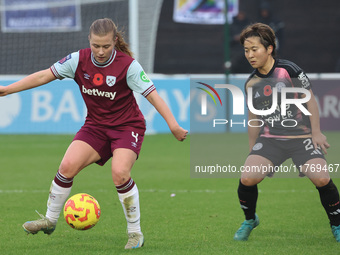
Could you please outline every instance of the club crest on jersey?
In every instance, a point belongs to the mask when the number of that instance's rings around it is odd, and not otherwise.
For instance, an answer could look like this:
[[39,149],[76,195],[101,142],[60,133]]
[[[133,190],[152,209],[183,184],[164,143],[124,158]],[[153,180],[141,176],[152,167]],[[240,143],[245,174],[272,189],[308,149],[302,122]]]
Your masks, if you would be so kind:
[[286,85],[284,82],[279,82],[274,86],[276,87],[278,92],[281,93],[281,89],[287,86]]
[[116,81],[116,77],[114,76],[107,76],[106,78],[106,82],[109,87],[111,87],[115,85]]
[[60,63],[58,64],[62,64],[66,62],[67,60],[71,59],[71,54],[69,54],[69,55],[65,57],[58,61]]

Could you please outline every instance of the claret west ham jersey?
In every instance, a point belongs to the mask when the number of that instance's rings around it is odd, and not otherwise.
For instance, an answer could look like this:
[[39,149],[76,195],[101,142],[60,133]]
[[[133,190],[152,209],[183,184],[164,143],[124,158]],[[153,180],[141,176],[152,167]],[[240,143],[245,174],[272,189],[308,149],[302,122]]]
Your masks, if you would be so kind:
[[152,82],[148,78],[138,62],[120,51],[114,50],[109,60],[103,64],[96,62],[91,52],[90,47],[71,54],[51,66],[51,70],[57,79],[70,78],[75,80],[79,87],[83,98],[87,107],[87,112],[86,123],[96,125],[123,130],[133,130],[140,129],[143,133],[145,130],[145,123],[144,118],[136,102],[133,91],[140,93],[145,97],[152,92],[155,88]]
[[[245,92],[249,87],[253,88],[252,93],[253,105],[256,110],[266,110],[271,108],[273,95],[272,94],[274,86],[276,87],[278,92],[278,103],[274,113],[264,116],[259,116],[264,124],[263,123],[259,136],[279,138],[292,137],[302,135],[306,135],[311,133],[311,126],[309,116],[304,114],[297,106],[293,104],[287,105],[286,110],[286,116],[281,116],[281,89],[284,87],[297,87],[309,90],[311,89],[310,81],[302,69],[292,62],[287,60],[276,59],[273,67],[267,75],[263,75],[256,70],[251,74],[245,85]],[[288,93],[286,98],[299,98],[304,94],[300,93]],[[307,108],[305,103],[303,107]]]

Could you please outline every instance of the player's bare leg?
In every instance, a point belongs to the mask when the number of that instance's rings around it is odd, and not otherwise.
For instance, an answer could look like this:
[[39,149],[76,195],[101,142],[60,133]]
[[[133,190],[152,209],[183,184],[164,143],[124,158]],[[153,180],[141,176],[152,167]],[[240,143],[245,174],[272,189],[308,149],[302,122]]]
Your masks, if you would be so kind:
[[50,187],[46,216],[40,215],[41,219],[32,221],[25,222],[23,225],[24,230],[29,234],[35,234],[41,231],[49,235],[54,231],[61,211],[71,191],[74,176],[80,172],[86,166],[99,160],[100,158],[99,154],[90,146],[85,142],[76,140],[71,143],[65,154],[58,171]]

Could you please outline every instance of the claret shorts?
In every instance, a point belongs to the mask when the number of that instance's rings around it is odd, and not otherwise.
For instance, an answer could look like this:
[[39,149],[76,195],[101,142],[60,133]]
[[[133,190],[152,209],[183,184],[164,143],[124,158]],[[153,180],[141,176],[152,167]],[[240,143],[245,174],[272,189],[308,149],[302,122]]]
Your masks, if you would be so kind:
[[130,149],[136,153],[138,158],[139,153],[141,149],[142,144],[144,137],[144,132],[141,132],[139,128],[137,131],[125,130],[112,130],[112,129],[85,124],[82,128],[78,131],[73,140],[80,140],[85,142],[97,151],[101,157],[101,160],[98,161],[97,164],[103,166],[112,156],[113,150],[120,148],[125,148]]

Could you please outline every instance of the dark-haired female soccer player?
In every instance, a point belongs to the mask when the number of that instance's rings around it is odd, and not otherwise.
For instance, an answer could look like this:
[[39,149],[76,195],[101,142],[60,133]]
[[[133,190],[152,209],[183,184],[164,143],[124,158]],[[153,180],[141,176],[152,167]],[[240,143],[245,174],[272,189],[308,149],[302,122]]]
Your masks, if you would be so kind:
[[74,177],[84,168],[93,163],[104,165],[112,156],[112,177],[127,220],[128,241],[125,247],[127,249],[138,248],[144,245],[144,237],[141,230],[140,221],[139,193],[136,185],[130,175],[131,169],[137,158],[141,148],[146,128],[144,118],[134,98],[133,91],[140,93],[153,105],[166,121],[171,131],[177,140],[182,141],[186,138],[187,131],[180,127],[168,107],[158,94],[153,84],[145,74],[140,64],[132,58],[132,54],[113,21],[107,18],[97,20],[92,23],[89,34],[90,48],[80,50],[71,54],[54,64],[48,69],[40,71],[30,75],[19,81],[7,86],[0,86],[0,97],[10,94],[43,85],[56,79],[73,78],[79,87],[88,111],[85,123],[75,136],[64,156],[51,186],[47,206],[47,213],[41,219],[24,223],[23,227],[27,233],[36,234],[39,230],[50,235],[55,229],[59,215],[70,193]]
[[[267,176],[268,172],[263,170],[279,166],[290,157],[301,173],[309,178],[319,191],[321,202],[328,216],[333,234],[337,242],[340,242],[340,213],[339,194],[337,188],[330,178],[326,161],[323,154],[329,146],[325,136],[320,131],[319,115],[316,101],[312,91],[310,82],[303,70],[291,61],[275,58],[276,39],[274,31],[267,25],[260,23],[255,23],[245,28],[241,33],[240,42],[244,46],[245,56],[251,66],[255,69],[246,82],[245,87],[246,92],[252,89],[253,109],[248,104],[249,112],[249,120],[254,120],[248,130],[250,152],[243,167],[248,170],[242,172],[238,190],[238,195],[240,203],[245,215],[245,220],[234,236],[234,240],[246,241],[253,229],[259,225],[259,219],[256,213],[256,205],[258,197],[258,184]],[[305,104],[287,104],[285,116],[280,106],[280,96],[278,96],[278,103],[275,111],[264,116],[255,114],[256,110],[266,110],[271,109],[273,101],[273,94],[276,90],[279,94],[287,88],[304,88],[311,97]],[[296,92],[287,94],[287,98],[300,101],[308,94]],[[259,122],[257,126],[256,119]]]

